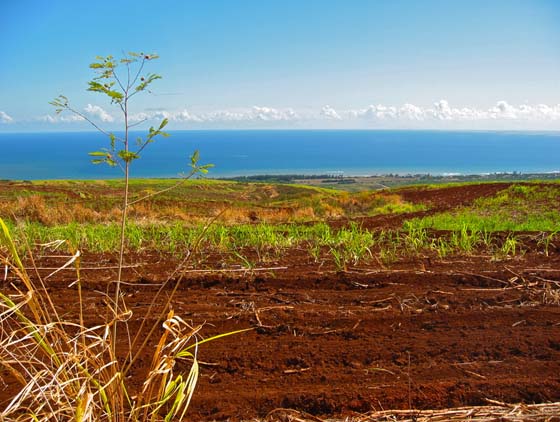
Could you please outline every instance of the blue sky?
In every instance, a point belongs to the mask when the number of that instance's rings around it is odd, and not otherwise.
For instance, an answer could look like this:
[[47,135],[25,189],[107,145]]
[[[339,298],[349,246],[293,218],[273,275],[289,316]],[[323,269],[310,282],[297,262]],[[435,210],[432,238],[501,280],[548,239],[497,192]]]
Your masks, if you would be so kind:
[[96,55],[119,55],[123,51],[157,52],[161,58],[150,63],[149,70],[164,76],[154,85],[153,93],[138,97],[132,105],[136,119],[156,120],[168,116],[171,129],[232,128],[341,128],[528,129],[539,130],[560,129],[560,0],[281,0],[129,1],[1,0],[0,35],[3,44],[0,65],[0,131],[86,130],[87,123],[56,115],[48,102],[62,92],[88,116],[114,130],[122,124],[118,111],[100,96],[85,91],[92,74],[88,66]]

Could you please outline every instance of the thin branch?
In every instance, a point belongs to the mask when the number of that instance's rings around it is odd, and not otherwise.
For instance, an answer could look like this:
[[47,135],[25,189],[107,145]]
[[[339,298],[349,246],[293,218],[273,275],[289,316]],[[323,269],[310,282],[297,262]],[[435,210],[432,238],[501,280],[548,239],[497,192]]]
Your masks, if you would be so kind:
[[[140,75],[146,61],[146,60],[147,59],[143,58],[140,66],[138,71],[135,76],[130,86],[131,88],[137,82],[138,78]],[[131,96],[127,97],[130,99],[141,91],[136,90],[136,91],[129,95]]]
[[[146,147],[150,142],[146,142],[148,141],[144,142],[140,148],[136,151],[135,152],[136,154],[140,154]],[[189,177],[193,175],[191,174],[189,174]]]
[[129,97],[129,99],[133,97],[137,94],[143,91],[136,91],[132,93],[131,93]]
[[115,70],[113,70],[112,73],[113,76],[119,85],[122,91],[125,92],[125,89],[118,76]]
[[127,86],[126,91],[127,93],[131,86],[130,79],[130,64],[127,60],[126,64],[127,70]]
[[150,143],[146,141],[146,142],[143,143],[139,149],[135,151],[135,154],[140,154],[146,147],[146,146]]
[[[146,61],[145,57],[143,57],[142,61],[137,73],[136,74],[130,86],[133,86],[136,82],[142,71],[145,63]],[[130,96],[134,95],[134,93]]]
[[116,163],[124,174],[125,170],[123,166],[119,160],[114,161],[116,162]]
[[114,138],[120,141],[123,142],[125,141],[122,138],[118,137],[113,134],[109,132],[108,132],[99,126],[84,114],[74,109],[68,105],[63,106],[69,111],[81,117],[93,126],[99,131],[109,137],[112,135],[116,137]]
[[175,184],[171,186],[156,192],[152,193],[128,203],[128,207],[134,204],[155,196],[166,192],[176,188],[177,187],[183,184],[193,176],[196,172],[196,170],[191,170],[191,171],[188,175],[183,177],[180,181]]
[[142,120],[135,123],[129,125],[129,128],[132,128],[141,124],[147,121],[148,119],[149,118],[146,118],[142,119]]

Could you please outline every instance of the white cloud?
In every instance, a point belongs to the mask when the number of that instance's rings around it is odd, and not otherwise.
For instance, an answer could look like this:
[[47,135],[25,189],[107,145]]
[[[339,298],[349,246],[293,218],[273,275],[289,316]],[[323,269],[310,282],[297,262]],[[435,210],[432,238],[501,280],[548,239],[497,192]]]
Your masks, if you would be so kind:
[[164,118],[169,118],[168,113],[164,111],[156,111],[154,112],[142,112],[134,114],[129,116],[129,121],[133,123],[149,120],[158,119],[160,120]]
[[[371,105],[361,108],[336,108],[326,105],[318,109],[298,111],[292,108],[277,108],[265,106],[258,106],[199,112],[185,109],[179,110],[149,109],[129,116],[130,123],[149,122],[156,124],[163,119],[176,123],[175,127],[290,127],[290,123],[301,127],[388,128],[504,128],[530,128],[535,129],[560,127],[560,105],[530,104],[513,105],[502,99],[489,108],[465,107],[455,107],[443,98],[430,105],[423,106],[407,103],[399,106],[383,104]],[[84,114],[107,123],[121,124],[123,119],[117,119],[98,106],[89,104],[84,109]],[[60,116],[46,115],[35,119],[49,123],[77,122],[83,120],[80,116],[69,114]],[[11,122],[13,118],[0,111],[0,122]]]
[[250,120],[275,121],[291,121],[298,120],[299,116],[297,114],[294,110],[290,108],[282,110],[268,107],[262,107],[254,106],[250,114]]
[[69,115],[58,115],[54,116],[47,114],[49,115],[44,115],[37,118],[36,120],[38,120],[44,122],[56,124],[57,123],[62,123],[75,122],[84,121],[84,118],[78,115],[73,114]]
[[173,115],[173,120],[179,121],[190,122],[201,122],[202,120],[196,115],[189,112],[185,109],[183,110],[178,112]]
[[434,110],[433,108],[434,117],[439,119],[442,120],[449,120],[453,119],[454,112],[449,105],[448,101],[446,100],[440,100],[434,104]]
[[551,120],[553,121],[560,120],[560,104],[552,106],[541,104],[536,105],[536,106],[522,105],[516,107],[511,105],[504,101],[500,101],[488,111],[489,116],[496,119],[501,118],[501,119],[516,120],[542,121]]
[[39,117],[38,116],[37,120],[49,123],[56,123],[59,121],[59,117],[58,116],[44,115]]
[[164,118],[177,122],[208,123],[233,122],[286,122],[299,120],[300,116],[292,108],[283,109],[279,109],[268,107],[255,106],[249,109],[233,110],[221,110],[204,113],[192,113],[185,109],[180,111],[172,112],[164,110],[151,111],[138,113],[130,117],[131,122],[137,122],[145,120],[161,120]]
[[556,121],[560,120],[560,105],[550,106],[542,104],[534,105],[524,105],[514,106],[505,101],[499,101],[492,107],[488,109],[481,109],[465,107],[461,108],[452,107],[447,100],[443,99],[436,102],[430,107],[422,107],[407,103],[400,107],[381,105],[371,105],[363,109],[336,110],[329,106],[323,107],[319,114],[320,118],[331,118],[335,115],[337,120],[351,121],[358,119],[363,119],[367,121],[381,121],[385,120],[406,121],[445,121],[449,122],[482,121],[512,121],[533,122]]
[[378,119],[382,120],[387,119],[395,119],[398,115],[398,111],[396,107],[390,106],[380,105],[370,105],[363,109],[356,109],[339,112],[342,116],[347,117],[344,119],[356,119],[354,118],[369,120],[373,120]]
[[342,120],[341,116],[330,106],[329,105],[325,105],[321,110],[320,115],[325,117],[329,119],[338,120]]
[[159,110],[143,112],[138,113],[134,114],[129,117],[129,121],[134,123],[143,121],[156,120],[160,120],[167,119],[171,121],[184,122],[198,122],[202,121],[198,116],[190,113],[186,109],[179,111],[175,112],[171,112],[164,110]]
[[9,123],[13,122],[13,118],[3,111],[0,111],[0,123]]
[[96,105],[93,105],[89,104],[84,108],[84,112],[89,115],[95,117],[99,119],[103,122],[113,122],[115,119],[107,112],[102,108]]
[[[61,123],[67,123],[85,121],[84,117],[71,113],[66,114],[62,114],[54,116],[49,114],[38,117],[36,120],[54,124]],[[116,119],[101,107],[96,105],[88,104],[83,110],[83,113],[89,117],[87,118],[94,118],[106,123],[112,123]]]
[[399,110],[399,116],[410,120],[423,120],[425,119],[422,108],[419,107],[412,104],[407,103],[402,106]]

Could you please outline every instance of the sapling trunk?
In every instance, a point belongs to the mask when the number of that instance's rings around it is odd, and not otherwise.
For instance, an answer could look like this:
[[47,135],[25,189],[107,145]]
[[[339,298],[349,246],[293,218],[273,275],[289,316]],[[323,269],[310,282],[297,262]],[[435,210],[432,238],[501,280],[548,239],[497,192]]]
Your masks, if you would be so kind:
[[[117,279],[115,287],[114,300],[114,322],[112,334],[112,343],[113,353],[116,357],[117,327],[119,318],[120,290],[122,278],[122,271],[124,264],[124,254],[126,235],[126,226],[128,206],[130,161],[128,159],[124,161],[124,193],[122,207],[120,234],[119,258]],[[123,107],[125,131],[124,140],[124,146],[125,156],[128,156],[129,149],[128,134],[129,127],[128,122],[128,84],[125,93],[124,105]]]

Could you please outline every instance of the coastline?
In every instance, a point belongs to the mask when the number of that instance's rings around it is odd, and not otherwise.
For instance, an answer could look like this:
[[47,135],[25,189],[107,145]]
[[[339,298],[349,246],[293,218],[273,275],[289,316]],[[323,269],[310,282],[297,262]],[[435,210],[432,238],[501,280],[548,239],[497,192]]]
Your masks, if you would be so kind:
[[[429,186],[434,185],[509,182],[537,182],[560,183],[560,172],[538,173],[502,173],[457,175],[407,174],[403,175],[393,174],[362,176],[335,176],[327,174],[304,175],[300,174],[265,174],[249,176],[223,177],[207,177],[199,179],[201,183],[224,182],[256,183],[269,184],[292,184],[354,192],[370,190],[378,190],[405,186],[420,185]],[[122,183],[122,178],[104,178],[92,179],[76,178],[74,179],[0,179],[0,184],[30,184],[73,183],[77,182],[92,183]],[[138,177],[133,177],[130,182],[140,184],[149,184],[154,182],[175,184],[179,178],[175,177],[148,178]]]

